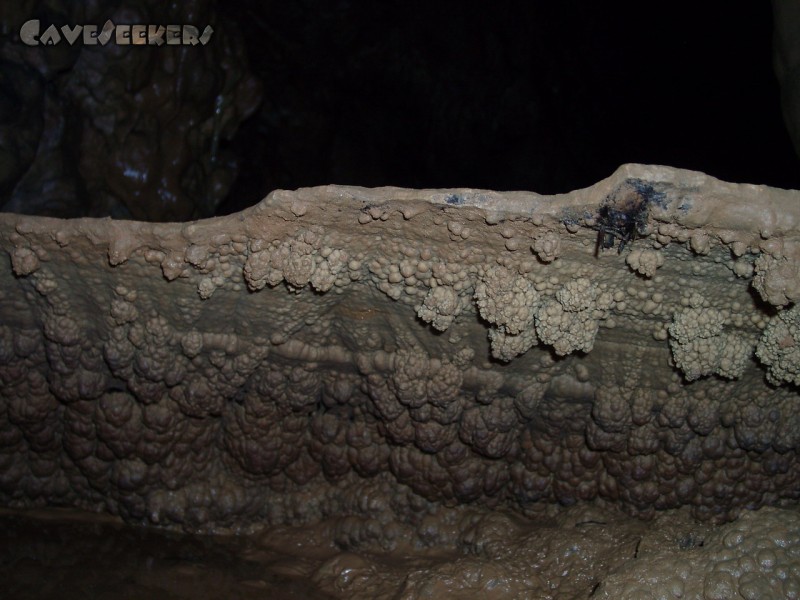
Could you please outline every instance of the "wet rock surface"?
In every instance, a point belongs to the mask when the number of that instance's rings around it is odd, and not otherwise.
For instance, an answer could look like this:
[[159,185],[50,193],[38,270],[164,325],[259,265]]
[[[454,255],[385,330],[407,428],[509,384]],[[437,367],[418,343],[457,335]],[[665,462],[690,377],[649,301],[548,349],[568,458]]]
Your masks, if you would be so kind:
[[534,518],[478,507],[442,508],[429,515],[419,526],[397,525],[409,533],[408,543],[387,551],[374,543],[355,543],[346,536],[355,516],[328,519],[314,525],[268,527],[256,534],[231,536],[201,536],[126,525],[113,518],[63,509],[1,511],[0,520],[7,543],[0,550],[0,575],[4,580],[4,593],[14,598],[194,598],[363,599],[394,598],[527,598],[548,599],[621,598],[797,598],[800,594],[797,548],[800,543],[800,517],[796,510],[767,508],[744,514],[737,521],[717,527],[695,521],[686,510],[661,511],[652,521],[631,520],[623,513],[586,504],[568,508],[551,506],[546,513]]
[[255,542],[239,538],[204,537],[126,526],[117,520],[63,508],[21,512],[3,511],[0,515],[5,540],[0,551],[0,569],[4,582],[4,596],[15,599],[142,598],[298,598],[332,598],[313,584],[280,565],[293,557],[295,567],[303,564],[299,558],[263,547],[254,552]]
[[[352,598],[364,581],[364,598],[388,588],[412,598],[495,590],[498,598],[547,590],[555,597],[640,597],[648,592],[626,586],[643,562],[619,563],[601,549],[613,547],[627,560],[636,555],[641,520],[541,542],[536,559],[524,522],[552,513],[565,524],[573,513],[557,506],[662,520],[674,509],[693,527],[746,528],[733,553],[750,556],[781,532],[795,536],[794,518],[770,508],[796,505],[799,473],[795,337],[800,192],[720,182],[700,173],[629,164],[591,188],[559,196],[467,190],[370,189],[334,186],[271,193],[260,205],[233,215],[183,225],[2,215],[0,243],[7,264],[0,274],[0,499],[8,507],[65,505],[115,514],[130,523],[156,524],[191,532],[252,534],[267,527],[337,524],[321,538],[355,555],[338,555],[313,575],[324,590],[345,586]],[[786,564],[781,576],[740,565],[701,589],[708,599],[719,589],[793,591],[794,541],[777,542],[781,555],[757,564]],[[362,552],[390,553],[429,547],[481,555],[395,571]],[[547,564],[567,552],[565,538],[577,542],[586,571],[571,566],[567,583],[554,583]],[[504,531],[500,545],[466,541],[469,514]],[[702,546],[706,567],[678,576],[687,591],[732,554]]]

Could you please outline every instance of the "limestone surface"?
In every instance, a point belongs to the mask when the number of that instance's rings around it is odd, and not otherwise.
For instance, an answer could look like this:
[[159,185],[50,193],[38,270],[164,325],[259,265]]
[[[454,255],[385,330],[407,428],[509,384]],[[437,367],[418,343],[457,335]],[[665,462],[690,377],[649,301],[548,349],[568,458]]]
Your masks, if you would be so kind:
[[[596,502],[645,518],[681,506],[705,522],[729,522],[746,509],[795,503],[800,495],[797,300],[800,287],[800,192],[720,182],[701,173],[627,164],[593,187],[550,198],[524,192],[328,187],[273,192],[257,206],[234,215],[177,225],[93,219],[63,220],[4,214],[0,224],[0,422],[0,501],[7,506],[67,505],[110,512],[132,522],[168,525],[195,531],[241,531],[264,525],[311,523],[355,513],[367,520],[350,523],[349,537],[391,548],[402,542],[397,523],[417,523],[443,506],[500,507],[521,515],[536,514],[544,506]],[[736,575],[730,585],[744,586],[753,579]]]

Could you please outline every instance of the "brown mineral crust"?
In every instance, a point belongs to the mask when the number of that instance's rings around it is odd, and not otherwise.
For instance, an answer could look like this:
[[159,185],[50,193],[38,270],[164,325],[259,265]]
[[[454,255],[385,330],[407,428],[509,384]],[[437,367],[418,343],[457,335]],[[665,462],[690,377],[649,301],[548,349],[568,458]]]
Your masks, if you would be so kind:
[[731,598],[800,598],[800,575],[798,571],[796,546],[800,541],[800,517],[796,510],[782,510],[765,508],[757,512],[745,513],[734,523],[729,523],[700,537],[691,536],[683,538],[678,543],[640,544],[637,560],[628,562],[623,568],[610,575],[594,593],[591,598],[628,598],[657,597],[667,591],[674,597],[701,598],[705,600],[719,600]]
[[[783,267],[798,261],[799,192],[722,183],[701,173],[629,164],[591,188],[549,198],[521,192],[337,187],[274,192],[259,205],[235,215],[179,225],[84,219],[69,221],[6,214],[0,220],[0,244],[7,264],[0,274],[0,500],[14,506],[57,504],[105,510],[131,520],[212,531],[380,512],[384,529],[393,518],[414,523],[435,504],[477,503],[533,515],[545,503],[607,502],[641,517],[679,506],[713,522],[733,519],[744,509],[796,501],[798,494],[797,344],[794,272]],[[597,247],[599,208],[633,194],[646,209],[645,232],[622,252]],[[369,489],[377,504],[345,502]]]

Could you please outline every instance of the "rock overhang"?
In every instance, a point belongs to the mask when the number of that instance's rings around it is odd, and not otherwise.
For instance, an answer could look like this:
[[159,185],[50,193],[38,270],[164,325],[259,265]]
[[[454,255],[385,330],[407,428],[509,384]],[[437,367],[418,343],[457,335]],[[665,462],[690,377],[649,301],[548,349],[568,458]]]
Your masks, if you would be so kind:
[[[0,218],[0,243],[9,260],[0,274],[0,364],[3,447],[0,492],[6,505],[53,503],[104,509],[132,520],[212,530],[258,523],[303,522],[353,511],[380,513],[384,528],[394,518],[413,519],[420,507],[473,502],[528,512],[545,503],[609,502],[646,517],[656,510],[689,505],[699,518],[730,519],[742,508],[795,501],[798,493],[797,329],[799,192],[720,182],[699,172],[628,164],[588,189],[547,198],[533,193],[330,186],[272,193],[258,205],[237,214],[180,225],[84,219],[70,221],[12,215]],[[604,227],[623,227],[635,222],[636,236],[604,245]],[[631,217],[605,224],[604,205]],[[359,506],[359,496],[375,499],[372,507]]]

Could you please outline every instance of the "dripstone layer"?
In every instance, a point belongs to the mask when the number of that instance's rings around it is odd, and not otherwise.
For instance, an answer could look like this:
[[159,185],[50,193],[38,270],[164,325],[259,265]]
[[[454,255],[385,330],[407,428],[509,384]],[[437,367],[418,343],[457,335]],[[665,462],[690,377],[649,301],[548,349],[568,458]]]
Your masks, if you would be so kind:
[[795,303],[800,297],[800,192],[719,182],[701,173],[629,164],[593,187],[560,196],[466,190],[369,189],[334,186],[272,193],[257,206],[235,215],[184,224],[158,224],[94,219],[62,220],[5,214],[0,221],[0,436],[0,502],[9,506],[57,504],[104,510],[132,521],[176,525],[195,530],[245,529],[257,524],[298,523],[347,514],[368,515],[369,528],[352,533],[393,546],[397,520],[414,522],[439,505],[475,503],[532,514],[548,503],[607,502],[645,518],[664,508],[689,507],[700,519],[729,520],[746,508],[792,503],[800,496],[800,415],[796,385],[800,378],[800,331]]

